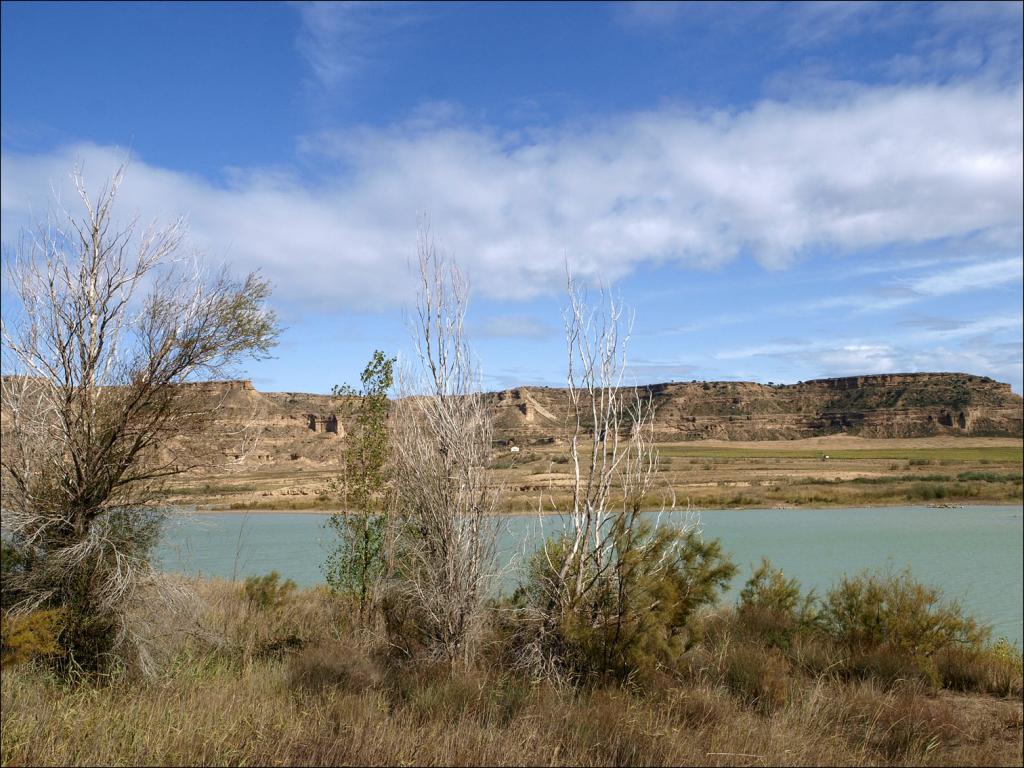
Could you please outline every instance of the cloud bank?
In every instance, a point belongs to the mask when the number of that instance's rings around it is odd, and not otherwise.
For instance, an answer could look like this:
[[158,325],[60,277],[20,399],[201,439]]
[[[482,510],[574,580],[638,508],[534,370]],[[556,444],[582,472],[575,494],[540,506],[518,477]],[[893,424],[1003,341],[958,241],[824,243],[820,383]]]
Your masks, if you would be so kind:
[[[315,172],[228,168],[215,181],[133,160],[123,190],[122,211],[165,220],[187,214],[194,243],[215,260],[229,260],[239,269],[260,269],[276,283],[279,298],[318,307],[385,308],[406,300],[412,289],[406,266],[413,253],[416,227],[426,213],[441,241],[467,269],[477,295],[522,300],[560,290],[565,259],[581,277],[615,281],[646,263],[670,262],[711,269],[747,253],[769,268],[784,268],[816,249],[852,254],[875,247],[984,238],[994,262],[954,277],[984,288],[1021,262],[1022,199],[1022,90],[968,84],[864,88],[831,100],[808,103],[767,101],[739,112],[694,112],[670,108],[571,124],[535,133],[511,133],[457,123],[442,109],[438,120],[419,118],[404,125],[311,135],[301,142],[297,167],[315,168]],[[68,191],[64,180],[77,159],[95,185],[124,157],[123,149],[79,143],[44,154],[4,154],[2,165],[3,242],[12,243],[18,227],[46,208],[51,184]],[[943,295],[949,286],[939,281],[915,286],[928,295]]]

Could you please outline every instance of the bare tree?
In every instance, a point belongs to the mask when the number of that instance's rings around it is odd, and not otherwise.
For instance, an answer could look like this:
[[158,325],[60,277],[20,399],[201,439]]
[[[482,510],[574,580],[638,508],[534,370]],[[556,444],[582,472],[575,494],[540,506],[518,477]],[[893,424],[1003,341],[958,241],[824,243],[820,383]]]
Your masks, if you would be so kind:
[[560,612],[569,612],[615,563],[612,557],[614,528],[631,526],[652,486],[658,458],[650,437],[654,409],[650,394],[622,386],[632,322],[623,320],[621,306],[612,295],[602,292],[597,308],[588,306],[587,296],[569,275],[567,289],[569,301],[563,315],[567,345],[567,384],[572,432],[569,445],[572,488],[571,506],[568,511],[568,541],[557,562],[551,563],[555,577],[552,594]]
[[393,475],[395,506],[391,549],[393,566],[392,611],[397,603],[432,654],[454,664],[471,658],[481,621],[483,604],[493,579],[499,492],[490,486],[488,466],[492,442],[491,417],[481,395],[479,374],[463,330],[468,288],[456,265],[439,253],[428,232],[421,232],[417,246],[420,284],[414,334],[417,347],[417,370],[400,369],[399,396],[393,426]]
[[661,498],[655,498],[659,458],[653,439],[654,402],[650,390],[624,385],[631,323],[614,297],[602,290],[596,308],[569,274],[568,305],[563,314],[566,336],[572,490],[570,506],[564,513],[564,534],[546,543],[533,557],[525,590],[519,593],[527,599],[526,611],[537,620],[525,624],[533,635],[524,646],[524,663],[549,676],[596,670],[628,677],[646,654],[656,659],[678,650],[687,619],[694,609],[713,597],[716,588],[732,573],[729,563],[719,563],[717,543],[704,544],[692,515],[663,526],[661,516],[644,515],[655,504],[663,513],[675,509],[675,496],[667,485]]
[[153,503],[162,481],[202,462],[200,444],[188,437],[200,435],[218,411],[218,401],[196,379],[224,377],[231,365],[248,355],[263,356],[275,342],[277,327],[274,315],[264,307],[269,284],[253,273],[238,283],[223,272],[207,278],[194,260],[181,257],[185,234],[181,223],[141,230],[135,220],[118,228],[111,212],[125,172],[122,166],[94,199],[89,198],[79,169],[71,175],[85,212],[79,217],[65,211],[38,226],[4,262],[6,285],[18,302],[5,301],[2,326],[3,360],[2,527],[19,563],[3,583],[4,609],[22,613],[40,607],[59,607],[66,614],[62,640],[74,663],[99,668],[113,657],[128,658],[140,648],[141,633],[127,618],[142,597],[162,582],[148,561],[168,511]]

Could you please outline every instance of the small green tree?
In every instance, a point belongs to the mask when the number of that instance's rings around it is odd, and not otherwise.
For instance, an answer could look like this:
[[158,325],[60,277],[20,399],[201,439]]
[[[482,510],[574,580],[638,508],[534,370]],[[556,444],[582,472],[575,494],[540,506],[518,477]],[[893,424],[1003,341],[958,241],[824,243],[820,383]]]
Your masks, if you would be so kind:
[[775,568],[767,558],[763,558],[761,563],[741,590],[737,608],[741,627],[750,636],[765,644],[785,649],[799,631],[812,628],[818,620],[816,605],[817,597],[813,589],[803,594],[799,581],[793,578],[787,579],[781,569]]
[[377,350],[361,375],[361,388],[358,392],[349,386],[333,387],[335,397],[357,397],[359,401],[354,421],[347,435],[344,457],[344,474],[341,480],[344,510],[330,517],[327,525],[339,535],[337,545],[327,558],[324,568],[328,584],[334,591],[354,595],[358,601],[360,617],[364,617],[372,602],[374,590],[384,570],[384,547],[385,519],[383,499],[388,483],[387,463],[389,450],[388,403],[387,393],[392,388],[394,359]]
[[958,601],[948,601],[940,589],[920,583],[906,570],[900,573],[864,571],[852,577],[843,577],[838,585],[828,592],[824,601],[822,615],[824,626],[837,640],[855,650],[888,648],[915,657],[928,657],[938,651],[957,647],[970,649],[982,646],[990,634],[990,629],[979,624],[963,610]]
[[[553,662],[558,671],[576,683],[605,678],[642,681],[663,666],[671,666],[698,637],[698,629],[693,620],[701,609],[714,603],[737,570],[715,540],[705,540],[696,530],[667,524],[657,525],[649,519],[623,517],[615,521],[608,535],[610,567],[602,574],[592,561],[582,561],[582,581],[590,585],[553,626],[542,627],[542,653]],[[558,596],[554,591],[561,582],[555,568],[573,542],[566,535],[549,540],[529,560],[526,578],[513,597],[513,606],[525,610],[524,616],[544,616]]]

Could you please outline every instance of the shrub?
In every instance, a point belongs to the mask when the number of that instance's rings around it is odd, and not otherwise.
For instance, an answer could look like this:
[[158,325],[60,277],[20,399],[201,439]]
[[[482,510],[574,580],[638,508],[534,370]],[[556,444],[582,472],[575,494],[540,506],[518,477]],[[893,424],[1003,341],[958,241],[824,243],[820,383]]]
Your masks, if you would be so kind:
[[946,485],[939,483],[920,482],[912,485],[907,492],[907,498],[911,500],[933,500],[946,498],[949,494],[949,490]]
[[937,653],[934,658],[937,671],[944,687],[959,690],[1020,697],[1022,693],[1022,660],[1020,651],[1003,638],[996,643],[980,649],[958,648],[947,648]]
[[816,677],[826,674],[837,674],[849,657],[848,653],[844,652],[831,637],[822,632],[809,632],[798,634],[794,636],[787,651],[787,656],[796,667],[812,677]]
[[871,573],[866,571],[854,577],[844,577],[836,588],[830,590],[822,606],[822,621],[827,630],[839,641],[852,649],[862,651],[885,649],[915,658],[927,657],[940,650],[957,647],[978,648],[988,636],[988,629],[979,626],[973,618],[964,614],[958,602],[946,602],[940,589],[927,586],[917,581],[906,571],[896,575],[889,573]]
[[917,763],[940,743],[953,741],[963,728],[950,701],[927,697],[909,687],[899,692],[876,712],[874,723],[873,746],[890,759]]
[[744,641],[784,650],[788,649],[800,629],[800,625],[795,615],[781,612],[758,606],[740,606],[734,616],[734,630],[736,635]]
[[0,615],[0,663],[7,665],[20,663],[35,658],[43,658],[63,655],[63,650],[57,641],[61,629],[64,613],[61,609],[36,610],[25,615],[10,615],[6,613]]
[[787,698],[788,682],[791,670],[789,663],[777,649],[767,650],[741,643],[728,646],[722,661],[724,683],[733,693],[737,694],[744,703],[766,713],[772,712],[784,704]]
[[761,564],[746,583],[740,594],[737,616],[746,636],[757,638],[769,645],[786,648],[797,631],[810,625],[815,619],[814,603],[816,598],[813,590],[803,596],[797,579],[786,579],[782,571],[774,568],[767,559],[763,559]]
[[923,655],[913,655],[900,647],[882,646],[855,650],[846,661],[843,669],[852,676],[877,681],[887,688],[907,683],[913,683],[933,689],[941,687],[942,681],[935,663],[931,658]]
[[246,578],[243,589],[249,607],[264,610],[280,606],[296,587],[295,581],[289,579],[280,582],[280,575],[276,570],[262,576],[254,576]]
[[957,479],[962,482],[975,481],[993,483],[1012,483],[1018,485],[1022,483],[1022,476],[1019,474],[1003,474],[992,472],[970,471],[958,473]]
[[572,609],[557,617],[548,613],[557,602],[551,586],[557,583],[552,564],[562,562],[561,552],[569,545],[563,538],[550,541],[530,559],[526,581],[513,596],[513,605],[533,614],[545,616],[540,639],[543,655],[575,681],[608,678],[641,682],[663,666],[671,667],[698,637],[698,627],[692,620],[700,608],[712,604],[737,569],[722,553],[718,540],[705,541],[694,532],[668,525],[655,526],[644,520],[631,527],[623,526],[611,534],[612,564],[604,574],[595,573],[592,564],[586,564],[584,573],[569,573],[567,581],[579,578],[594,585]]
[[332,688],[337,688],[355,694],[379,684],[381,677],[379,672],[368,657],[359,649],[340,642],[316,644],[289,658],[287,669],[288,686],[294,690],[317,693]]
[[0,539],[0,609],[7,610],[19,597],[11,587],[14,581],[11,577],[15,576],[25,568],[25,558],[19,550],[8,542]]
[[764,608],[780,613],[795,614],[800,603],[800,583],[795,579],[787,579],[780,569],[773,568],[769,559],[763,558],[758,568],[739,592],[739,608],[757,607]]

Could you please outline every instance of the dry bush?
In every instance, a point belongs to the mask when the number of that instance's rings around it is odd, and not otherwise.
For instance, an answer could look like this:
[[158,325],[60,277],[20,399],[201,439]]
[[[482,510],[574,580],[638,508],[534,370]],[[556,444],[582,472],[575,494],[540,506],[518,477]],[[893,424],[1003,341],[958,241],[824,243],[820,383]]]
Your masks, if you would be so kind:
[[923,655],[914,656],[902,648],[888,645],[853,650],[842,667],[843,673],[858,678],[875,680],[885,687],[898,686],[907,683],[914,683],[934,689],[941,687],[941,679],[933,659]]
[[730,722],[735,717],[735,707],[732,701],[724,697],[718,690],[702,685],[687,685],[686,687],[670,690],[663,698],[665,713],[670,722],[689,729],[696,730],[718,727]]
[[489,464],[492,441],[491,415],[481,396],[481,378],[463,330],[467,302],[467,285],[455,264],[438,252],[428,233],[422,233],[418,246],[420,277],[416,326],[413,331],[418,353],[418,370],[399,369],[399,393],[391,439],[392,452],[393,504],[385,546],[390,567],[384,596],[385,620],[394,643],[408,651],[420,648],[450,664],[468,664],[475,654],[484,616],[484,604],[495,574],[494,563],[500,493],[491,482]]
[[738,643],[729,646],[724,652],[721,662],[721,673],[724,684],[746,704],[762,712],[772,712],[784,705],[787,699],[791,668],[784,656],[776,649],[765,650],[757,647]]
[[576,761],[594,765],[629,765],[670,764],[669,756],[671,748],[660,729],[650,727],[650,713],[641,703],[624,691],[613,687],[580,693],[560,702],[561,706],[551,710],[544,726],[543,738],[566,763]]
[[305,648],[287,660],[287,684],[290,689],[308,693],[321,693],[335,691],[358,693],[378,686],[382,678],[381,673],[363,649],[350,640],[321,642]]
[[979,649],[952,648],[944,649],[935,654],[934,663],[943,687],[955,690],[995,694],[999,696],[1022,697],[1022,665],[1020,652],[1004,641],[1003,645],[998,644]]
[[[564,688],[515,676],[491,660],[460,668],[424,657],[411,662],[380,652],[380,640],[347,626],[332,595],[327,590],[297,590],[275,609],[249,611],[238,583],[197,584],[203,626],[224,626],[231,637],[256,630],[259,621],[295,632],[305,622],[309,644],[284,659],[242,654],[237,640],[218,649],[189,645],[160,678],[70,687],[32,663],[5,668],[0,684],[0,747],[4,764],[406,765],[469,764],[504,765],[1020,765],[1022,723],[1020,701],[942,692],[937,697],[908,684],[884,689],[875,682],[790,674],[788,705],[762,710],[755,695],[750,704],[718,683],[726,660],[735,649],[781,657],[781,653],[719,631],[714,648],[701,644],[684,654],[696,670],[692,675],[659,674],[644,687]],[[340,609],[354,615],[354,603]]]
[[0,742],[4,764],[407,765],[886,765],[893,764],[1020,765],[1020,703],[960,696],[954,703],[954,721],[944,720],[941,700],[901,703],[899,693],[863,683],[796,681],[793,704],[769,713],[751,709],[721,687],[689,683],[640,694],[615,687],[585,690],[559,689],[546,683],[531,685],[494,671],[413,664],[389,671],[390,658],[376,658],[369,643],[345,641],[345,648],[325,647],[324,666],[346,653],[356,662],[381,669],[382,680],[361,691],[334,677],[321,686],[293,688],[299,655],[287,661],[251,659],[249,663],[200,666],[192,662],[173,668],[158,681],[77,688],[59,684],[30,664],[13,667],[0,679]]
[[829,636],[820,632],[804,632],[794,636],[787,650],[787,656],[797,669],[809,677],[835,676],[843,672],[850,655]]
[[292,579],[281,580],[279,574],[276,570],[262,576],[255,576],[247,577],[243,585],[243,591],[249,608],[264,610],[279,607],[296,588],[296,583]]
[[862,693],[851,701],[849,706],[850,716],[859,723],[866,743],[890,760],[917,762],[940,747],[955,744],[965,735],[963,724],[951,702],[925,695],[920,687],[908,685],[890,693],[877,693],[875,689],[862,689]]
[[190,652],[201,657],[215,656],[233,663],[248,663],[259,658],[275,658],[331,638],[339,628],[345,629],[343,604],[333,599],[328,590],[322,587],[294,591],[288,590],[272,608],[264,609],[249,599],[236,583],[218,580],[210,580],[195,583],[198,600],[197,615],[192,619]]
[[15,552],[17,562],[3,570],[3,609],[20,615],[42,608],[62,609],[60,669],[101,674],[120,666],[151,673],[150,634],[160,629],[139,624],[142,603],[178,599],[174,581],[153,569],[148,561],[169,511],[158,504],[163,481],[212,458],[197,438],[209,426],[220,404],[193,384],[200,377],[222,377],[245,356],[262,356],[273,346],[277,332],[275,316],[263,306],[270,287],[254,273],[236,282],[224,271],[212,278],[180,255],[185,234],[180,223],[138,232],[134,220],[118,229],[112,211],[123,176],[123,167],[92,200],[77,169],[73,175],[82,208],[81,216],[65,211],[38,225],[5,260],[2,342],[4,376],[0,377],[0,406],[3,410],[0,497],[6,548]]
[[59,609],[33,611],[22,615],[9,615],[5,612],[0,617],[0,664],[9,665],[21,663],[34,658],[43,659],[61,655],[63,650],[58,642],[58,638],[63,621],[63,611]]
[[424,680],[422,677],[409,693],[403,707],[414,723],[421,725],[432,722],[453,725],[466,718],[486,720],[486,694],[484,688],[485,680],[478,676],[461,670]]

